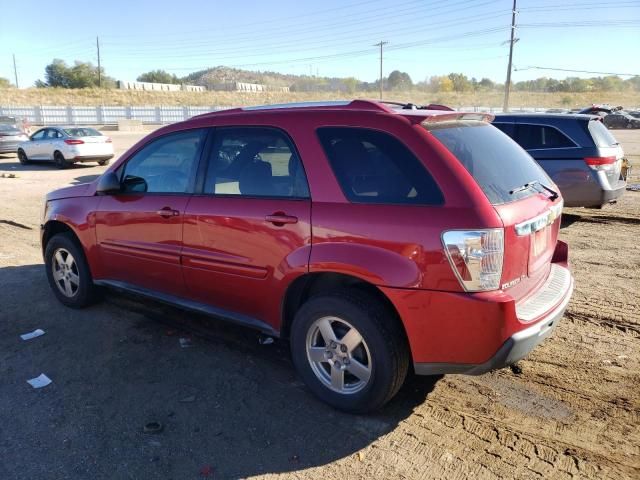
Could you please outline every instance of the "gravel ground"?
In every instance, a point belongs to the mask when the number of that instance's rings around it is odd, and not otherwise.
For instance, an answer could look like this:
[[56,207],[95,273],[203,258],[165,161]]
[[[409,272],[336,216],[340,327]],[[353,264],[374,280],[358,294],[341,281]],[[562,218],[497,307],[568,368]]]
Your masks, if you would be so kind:
[[[555,335],[514,368],[476,377],[411,378],[396,399],[381,412],[367,417],[341,414],[315,400],[295,376],[284,342],[261,346],[257,333],[111,293],[104,302],[83,311],[68,310],[56,301],[46,282],[39,245],[38,229],[44,193],[64,185],[90,181],[103,171],[105,167],[81,166],[62,171],[47,165],[20,166],[15,157],[0,155],[0,173],[16,173],[18,177],[0,179],[0,479],[130,478],[134,479],[261,478],[448,478],[570,478],[615,479],[640,477],[640,252],[640,193],[627,192],[618,204],[601,210],[566,209],[560,237],[569,243],[577,290]],[[640,131],[615,131],[636,167],[631,181],[640,182]],[[119,155],[141,135],[111,132]],[[25,381],[42,373],[48,375],[54,383],[34,391]],[[39,327],[46,335],[24,343],[18,335]],[[158,421],[163,427],[159,433],[144,433],[144,425]],[[180,348],[179,338],[192,338],[191,348]]]

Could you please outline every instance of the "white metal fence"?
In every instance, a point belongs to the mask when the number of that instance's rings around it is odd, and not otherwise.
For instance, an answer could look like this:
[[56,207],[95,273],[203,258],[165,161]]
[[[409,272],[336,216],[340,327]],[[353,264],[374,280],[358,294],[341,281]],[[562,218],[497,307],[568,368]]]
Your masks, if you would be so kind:
[[[196,115],[226,109],[231,107],[209,106],[0,106],[0,115],[12,116],[21,120],[26,118],[31,125],[52,125],[56,124],[73,125],[102,125],[117,124],[119,119],[129,119],[140,120],[144,123],[153,124],[167,124],[185,120]],[[502,108],[479,106],[460,106],[459,110],[496,113],[501,112]],[[548,108],[538,107],[534,108],[518,107],[512,107],[511,111],[545,112]]]

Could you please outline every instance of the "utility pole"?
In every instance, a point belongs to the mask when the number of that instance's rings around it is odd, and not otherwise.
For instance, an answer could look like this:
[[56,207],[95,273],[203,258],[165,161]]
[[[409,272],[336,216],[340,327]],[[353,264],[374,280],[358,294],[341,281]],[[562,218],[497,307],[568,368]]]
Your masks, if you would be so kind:
[[380,86],[380,100],[382,100],[383,96],[383,46],[389,43],[385,41],[382,41],[378,43],[373,46],[379,46],[380,48],[380,74],[379,78]]
[[510,43],[509,58],[508,62],[507,75],[505,85],[505,92],[503,108],[504,112],[508,112],[509,106],[509,99],[511,83],[512,62],[513,54],[513,50],[515,41],[515,31],[516,9],[516,1],[518,0],[513,0],[512,19],[511,26]]
[[13,54],[13,64],[14,70],[15,82],[16,88],[19,88],[17,70],[16,63],[15,54]]
[[97,52],[98,72],[98,80],[99,88],[101,88],[101,62],[100,51],[99,38],[97,35],[96,40]]

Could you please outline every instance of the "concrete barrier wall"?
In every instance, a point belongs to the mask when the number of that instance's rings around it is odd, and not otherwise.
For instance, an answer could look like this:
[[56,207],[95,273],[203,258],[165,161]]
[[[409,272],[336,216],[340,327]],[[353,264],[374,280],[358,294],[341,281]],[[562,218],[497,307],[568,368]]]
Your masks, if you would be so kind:
[[[146,124],[167,124],[185,120],[194,116],[205,113],[227,109],[233,107],[209,106],[79,106],[0,106],[0,115],[14,116],[20,120],[25,118],[33,125],[51,125],[55,124],[72,125],[115,125],[121,119],[139,120]],[[456,109],[465,111],[499,113],[503,108],[482,106],[461,106]],[[549,108],[543,107],[512,107],[511,112],[545,112]]]
[[146,124],[167,124],[182,121],[197,115],[229,108],[218,106],[203,107],[199,106],[0,106],[0,115],[13,116],[19,120],[26,119],[31,125],[115,125],[122,119],[139,120]]

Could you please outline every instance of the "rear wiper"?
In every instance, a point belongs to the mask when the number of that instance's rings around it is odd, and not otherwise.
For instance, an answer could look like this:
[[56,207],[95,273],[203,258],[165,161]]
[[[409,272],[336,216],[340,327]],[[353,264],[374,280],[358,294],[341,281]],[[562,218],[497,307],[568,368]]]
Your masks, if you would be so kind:
[[538,186],[550,193],[552,195],[548,198],[553,201],[559,197],[558,193],[552,189],[536,180],[527,183],[508,192],[512,195],[519,192]]

